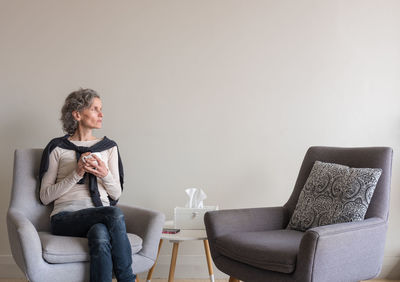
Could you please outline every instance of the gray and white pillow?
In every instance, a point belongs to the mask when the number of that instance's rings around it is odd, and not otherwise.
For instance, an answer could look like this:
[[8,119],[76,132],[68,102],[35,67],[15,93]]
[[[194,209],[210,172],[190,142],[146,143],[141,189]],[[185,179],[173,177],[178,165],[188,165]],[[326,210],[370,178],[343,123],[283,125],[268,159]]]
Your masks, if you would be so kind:
[[369,168],[353,168],[339,164],[327,163],[316,161],[306,182],[300,194],[296,207],[287,228],[301,231],[305,231],[310,228],[325,225],[363,220],[383,169]]

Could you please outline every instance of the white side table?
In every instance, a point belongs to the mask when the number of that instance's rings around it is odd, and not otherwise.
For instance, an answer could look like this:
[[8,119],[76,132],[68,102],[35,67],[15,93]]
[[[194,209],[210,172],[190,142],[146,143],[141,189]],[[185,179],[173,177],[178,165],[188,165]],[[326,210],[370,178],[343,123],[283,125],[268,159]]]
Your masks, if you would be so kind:
[[[197,230],[181,229],[179,233],[173,234],[162,234],[159,245],[157,259],[164,239],[167,240],[172,243],[173,243],[173,247],[171,259],[169,275],[168,282],[173,282],[177,257],[178,253],[179,243],[184,241],[203,240],[204,246],[206,256],[207,264],[211,282],[214,282],[214,276],[212,266],[212,262],[206,232],[205,230]],[[147,277],[147,281],[150,282],[154,270],[157,262],[157,260],[149,271]],[[173,228],[173,221],[166,221],[164,226],[167,228]]]

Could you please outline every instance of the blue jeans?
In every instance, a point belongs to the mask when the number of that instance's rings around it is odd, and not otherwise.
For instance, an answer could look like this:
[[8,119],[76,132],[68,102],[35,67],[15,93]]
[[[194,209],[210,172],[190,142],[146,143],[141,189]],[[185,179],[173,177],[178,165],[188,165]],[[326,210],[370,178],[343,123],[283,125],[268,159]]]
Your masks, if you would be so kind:
[[88,239],[90,254],[90,282],[111,282],[113,269],[118,282],[131,282],[135,281],[136,277],[132,270],[132,256],[130,243],[127,236],[125,222],[123,213],[118,207],[109,206],[84,209],[72,212],[61,212],[51,217],[51,228],[54,235],[82,237],[87,237]]

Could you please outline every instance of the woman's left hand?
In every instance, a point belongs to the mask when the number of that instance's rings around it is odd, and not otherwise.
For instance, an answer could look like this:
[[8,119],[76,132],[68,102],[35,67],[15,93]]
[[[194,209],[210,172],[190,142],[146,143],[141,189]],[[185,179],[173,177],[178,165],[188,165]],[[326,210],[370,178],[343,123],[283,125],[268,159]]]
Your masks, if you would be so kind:
[[108,172],[108,168],[106,167],[104,162],[97,156],[93,154],[90,156],[93,158],[87,158],[86,161],[84,168],[85,171],[94,175],[100,178],[107,176]]

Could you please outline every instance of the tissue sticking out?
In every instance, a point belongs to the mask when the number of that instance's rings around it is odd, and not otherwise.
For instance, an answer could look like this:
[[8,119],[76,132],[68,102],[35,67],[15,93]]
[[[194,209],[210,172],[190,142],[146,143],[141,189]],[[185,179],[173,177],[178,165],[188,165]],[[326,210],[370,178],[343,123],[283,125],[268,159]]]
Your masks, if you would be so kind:
[[195,188],[189,188],[185,190],[185,191],[189,198],[188,202],[186,203],[185,207],[190,208],[203,208],[203,199],[204,201],[207,197],[206,193],[201,189]]

